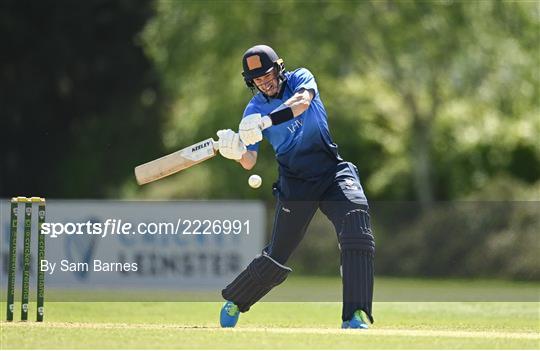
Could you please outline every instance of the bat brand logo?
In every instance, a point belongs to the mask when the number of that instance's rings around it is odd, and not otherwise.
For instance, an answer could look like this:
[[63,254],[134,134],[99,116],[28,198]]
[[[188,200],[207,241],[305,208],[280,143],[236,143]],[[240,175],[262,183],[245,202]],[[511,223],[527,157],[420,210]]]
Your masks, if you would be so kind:
[[139,185],[145,184],[157,180],[193,166],[216,155],[217,145],[214,148],[215,141],[211,138],[206,139],[177,151],[141,165],[135,167],[135,176]]
[[193,146],[191,151],[194,152],[200,150],[209,146],[211,142],[209,141],[202,143],[198,145]]

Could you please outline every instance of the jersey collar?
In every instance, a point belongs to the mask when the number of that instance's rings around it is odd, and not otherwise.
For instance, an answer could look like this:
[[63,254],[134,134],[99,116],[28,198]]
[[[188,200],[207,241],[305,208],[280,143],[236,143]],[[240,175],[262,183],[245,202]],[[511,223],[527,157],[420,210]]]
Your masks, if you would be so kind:
[[284,78],[284,79],[281,85],[280,90],[277,95],[276,98],[278,99],[282,99],[284,94],[287,83],[287,78]]

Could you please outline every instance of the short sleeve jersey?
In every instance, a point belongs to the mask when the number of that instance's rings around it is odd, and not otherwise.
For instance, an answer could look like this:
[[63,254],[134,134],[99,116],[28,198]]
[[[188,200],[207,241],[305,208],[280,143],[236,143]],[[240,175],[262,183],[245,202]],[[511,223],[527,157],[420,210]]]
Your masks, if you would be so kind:
[[[343,160],[339,157],[337,145],[332,141],[328,126],[327,114],[319,94],[315,78],[308,69],[300,68],[290,72],[285,72],[285,85],[281,97],[266,99],[260,92],[254,96],[248,104],[244,112],[244,117],[251,114],[258,113],[262,115],[267,115],[276,109],[301,89],[312,90],[314,96],[308,109],[299,116],[281,124],[273,126],[263,131],[263,137],[270,142],[275,152],[280,174],[284,176],[312,180],[316,180],[334,171],[338,163]],[[248,150],[258,151],[259,143],[248,146]]]

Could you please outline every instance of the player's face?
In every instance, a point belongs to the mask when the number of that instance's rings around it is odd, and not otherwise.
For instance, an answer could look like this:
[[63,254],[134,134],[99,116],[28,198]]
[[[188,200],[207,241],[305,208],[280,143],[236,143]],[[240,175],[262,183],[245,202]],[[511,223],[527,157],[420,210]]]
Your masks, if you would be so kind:
[[270,72],[262,76],[253,79],[254,84],[263,92],[268,96],[272,97],[278,94],[279,90],[279,86],[277,76],[274,69]]

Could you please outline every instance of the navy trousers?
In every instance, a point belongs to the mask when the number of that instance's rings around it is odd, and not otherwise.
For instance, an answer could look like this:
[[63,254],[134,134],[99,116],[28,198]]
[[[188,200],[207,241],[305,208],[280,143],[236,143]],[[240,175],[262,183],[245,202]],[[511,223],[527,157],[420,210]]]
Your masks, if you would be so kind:
[[337,165],[336,171],[323,179],[315,181],[309,181],[293,178],[280,177],[278,181],[274,186],[274,194],[276,198],[276,207],[271,241],[265,249],[269,256],[281,264],[285,264],[304,236],[307,228],[317,210],[320,209],[334,225],[337,235],[341,230],[343,219],[348,212],[357,209],[368,209],[368,203],[361,185],[357,168],[352,163],[342,162]]

